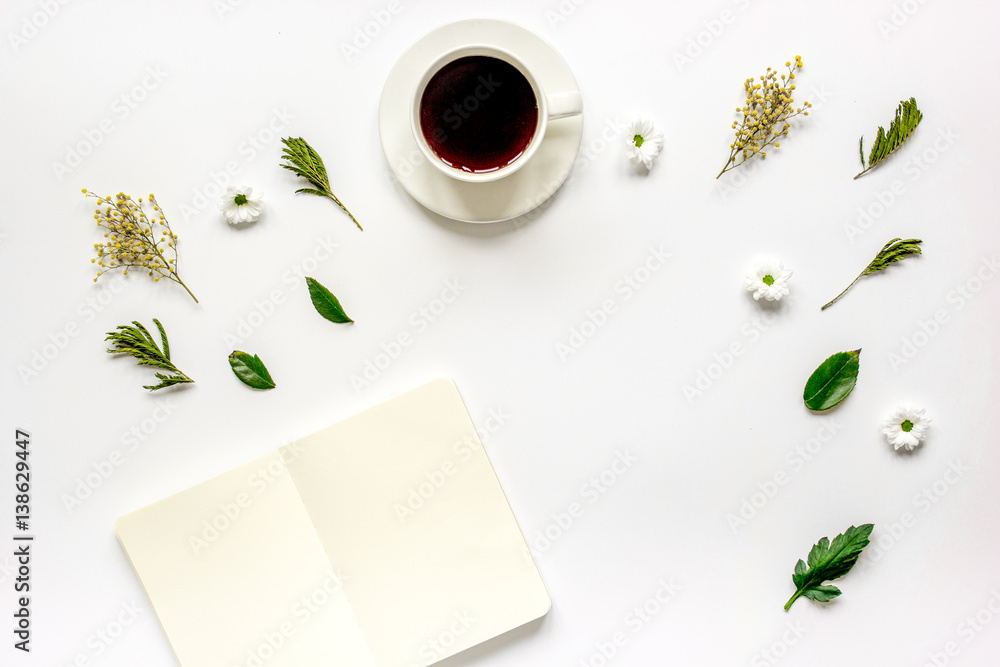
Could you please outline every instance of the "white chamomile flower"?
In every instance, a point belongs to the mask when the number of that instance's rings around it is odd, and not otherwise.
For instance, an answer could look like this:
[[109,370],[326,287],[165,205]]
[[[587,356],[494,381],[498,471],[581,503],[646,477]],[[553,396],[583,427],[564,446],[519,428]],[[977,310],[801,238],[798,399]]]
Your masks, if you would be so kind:
[[784,296],[789,294],[787,283],[793,272],[784,268],[782,264],[776,260],[770,259],[759,262],[745,277],[745,288],[752,293],[755,300],[765,299],[769,301],[779,301]]
[[629,161],[634,166],[638,166],[641,162],[647,169],[651,169],[654,160],[659,154],[663,146],[663,133],[657,130],[652,121],[644,117],[639,117],[628,126],[625,133],[628,147],[627,152]]
[[263,208],[262,201],[263,193],[259,190],[255,190],[251,187],[245,186],[239,187],[229,186],[218,204],[219,209],[223,212],[228,222],[232,225],[249,222],[255,222],[259,217]]
[[882,431],[896,451],[902,448],[912,450],[924,440],[932,420],[926,416],[923,408],[918,409],[904,406],[894,409],[883,421],[883,427]]

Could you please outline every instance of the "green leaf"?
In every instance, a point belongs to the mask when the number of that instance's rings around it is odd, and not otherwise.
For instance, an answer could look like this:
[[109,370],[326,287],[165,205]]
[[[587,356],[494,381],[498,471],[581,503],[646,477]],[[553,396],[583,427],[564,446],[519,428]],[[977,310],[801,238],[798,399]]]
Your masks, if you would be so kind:
[[869,545],[869,539],[874,524],[864,524],[858,527],[850,526],[848,530],[834,538],[832,543],[825,537],[820,539],[812,548],[808,556],[809,566],[800,559],[796,564],[792,578],[796,591],[783,608],[787,611],[798,597],[803,596],[818,602],[826,602],[842,594],[839,588],[823,583],[844,576],[853,568],[865,546]]
[[887,132],[880,126],[870,151],[867,168],[865,168],[863,148],[859,147],[861,151],[861,158],[863,170],[854,177],[856,179],[880,164],[902,146],[910,137],[922,119],[923,115],[917,107],[915,98],[911,97],[909,101],[901,101],[897,107],[895,115]]
[[169,371],[170,375],[159,373],[154,374],[161,381],[155,385],[143,385],[145,389],[153,391],[177,384],[191,383],[195,381],[183,373],[171,362],[169,345],[164,328],[157,319],[152,319],[159,332],[163,347],[162,351],[146,328],[137,321],[132,321],[133,326],[119,325],[116,330],[107,334],[105,341],[111,341],[111,348],[106,351],[113,354],[127,354],[136,359],[139,366],[145,365]]
[[922,254],[922,250],[920,246],[923,240],[917,239],[906,239],[894,238],[885,245],[875,258],[863,272],[862,275],[869,275],[878,271],[888,268],[892,263],[903,260],[913,255]]
[[823,411],[831,409],[843,401],[854,389],[859,371],[859,360],[861,349],[852,351],[836,353],[825,360],[813,373],[809,378],[805,386],[803,397],[806,406],[812,411]]
[[[153,322],[157,328],[161,337],[163,354],[166,359],[170,360],[170,353],[168,340],[164,329],[160,322],[155,318],[153,318]],[[152,343],[152,339],[150,336],[150,340]]]
[[263,390],[271,389],[276,386],[264,364],[256,354],[252,356],[242,351],[234,351],[229,356],[229,362],[235,375],[245,384],[251,388]]
[[322,159],[314,149],[302,137],[296,138],[289,137],[280,139],[285,146],[282,152],[282,167],[309,181],[313,188],[301,188],[295,193],[306,193],[328,198],[338,205],[361,230],[361,225],[353,215],[335,195],[332,191],[326,169]]
[[860,278],[888,268],[892,264],[918,254],[922,254],[921,244],[923,240],[917,239],[906,239],[894,238],[887,243],[865,269],[839,295],[823,306],[820,310],[824,310],[842,297]]
[[819,602],[826,602],[842,594],[841,593],[840,589],[835,586],[829,585],[823,585],[808,589],[803,591],[802,596]]
[[308,288],[312,302],[318,313],[328,320],[337,323],[348,323],[353,321],[345,312],[338,299],[325,287],[311,277],[306,278]]

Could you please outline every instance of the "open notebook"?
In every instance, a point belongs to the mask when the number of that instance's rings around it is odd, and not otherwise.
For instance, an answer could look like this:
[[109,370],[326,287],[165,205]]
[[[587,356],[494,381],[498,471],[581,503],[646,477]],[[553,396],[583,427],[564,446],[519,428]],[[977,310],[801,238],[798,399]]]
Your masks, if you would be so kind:
[[168,498],[118,518],[115,529],[182,667],[420,667],[431,664],[544,615],[550,607],[549,597],[460,395],[451,379],[438,379]]

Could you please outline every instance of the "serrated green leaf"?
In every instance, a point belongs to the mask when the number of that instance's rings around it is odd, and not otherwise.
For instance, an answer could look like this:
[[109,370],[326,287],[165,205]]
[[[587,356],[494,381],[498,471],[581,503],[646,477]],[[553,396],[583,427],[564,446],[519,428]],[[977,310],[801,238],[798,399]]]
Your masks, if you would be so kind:
[[869,545],[869,539],[874,524],[864,524],[858,527],[850,526],[848,530],[834,538],[832,543],[825,537],[820,539],[812,548],[809,555],[809,568],[801,559],[797,562],[792,579],[796,587],[796,591],[783,608],[787,611],[798,597],[803,596],[816,601],[825,602],[842,594],[840,589],[835,586],[823,583],[844,576],[853,568],[865,546]]
[[830,585],[824,585],[806,589],[803,591],[802,596],[818,602],[826,602],[842,594],[838,587]]
[[116,330],[107,334],[105,341],[111,341],[111,348],[106,351],[113,354],[127,354],[135,358],[138,365],[146,365],[173,372],[170,376],[156,372],[155,376],[161,381],[155,385],[145,385],[144,388],[153,391],[178,384],[195,382],[179,370],[170,360],[169,344],[164,328],[157,319],[153,318],[154,323],[159,331],[163,347],[162,352],[145,326],[137,321],[132,322],[133,326],[119,325]]
[[159,332],[161,338],[162,344],[163,354],[168,361],[170,358],[170,351],[167,336],[163,327],[157,318],[153,318],[153,322],[157,328]]
[[[859,360],[861,349],[852,351],[836,353],[825,360],[813,373],[808,379],[804,389],[803,398],[805,405],[811,410],[819,412],[831,409],[843,401],[854,389],[859,371]],[[812,563],[812,554],[810,554],[810,566]]]
[[863,271],[839,295],[823,306],[820,310],[824,310],[841,298],[859,279],[885,269],[893,263],[918,254],[922,254],[921,244],[923,240],[917,239],[908,239],[894,238],[889,241]]
[[807,563],[810,568],[814,568],[821,560],[823,556],[830,548],[830,544],[827,537],[823,537],[814,545],[809,554]]
[[349,323],[353,321],[346,313],[337,298],[327,288],[311,277],[307,277],[306,280],[309,292],[313,304],[318,313],[330,321],[337,323]]
[[263,390],[271,389],[276,386],[266,367],[257,355],[252,356],[245,352],[236,350],[229,355],[229,362],[234,373],[240,381],[252,388]]
[[918,126],[923,117],[917,106],[915,98],[911,97],[908,101],[901,101],[897,107],[894,118],[890,124],[888,133],[880,126],[870,151],[867,168],[865,167],[863,147],[861,149],[861,158],[863,170],[853,178],[856,179],[873,169],[890,156],[906,142]]
[[302,137],[296,138],[289,137],[280,139],[285,146],[282,151],[281,159],[287,161],[280,163],[282,167],[309,181],[315,187],[296,190],[297,193],[303,193],[312,194],[328,198],[334,202],[346,213],[359,229],[363,228],[353,215],[332,191],[326,169],[322,159],[316,151]]

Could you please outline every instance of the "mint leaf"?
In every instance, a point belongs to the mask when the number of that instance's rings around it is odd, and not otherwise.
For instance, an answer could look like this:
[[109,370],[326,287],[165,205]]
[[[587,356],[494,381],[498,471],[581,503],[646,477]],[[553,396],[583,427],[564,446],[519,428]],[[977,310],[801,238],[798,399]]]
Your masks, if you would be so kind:
[[842,594],[840,589],[831,585],[824,585],[824,582],[842,577],[852,569],[865,546],[869,545],[869,537],[873,529],[873,524],[864,524],[858,527],[851,526],[842,534],[836,536],[831,544],[827,537],[823,537],[812,548],[808,556],[808,564],[800,559],[797,563],[792,578],[796,591],[783,608],[787,611],[800,595],[819,602],[826,602]]
[[338,299],[325,287],[311,277],[306,278],[308,288],[312,302],[317,311],[320,315],[329,320],[336,323],[349,323],[353,321],[345,312]]
[[252,356],[242,351],[234,351],[229,356],[229,362],[234,373],[240,381],[252,388],[263,390],[271,389],[276,386],[264,364],[256,354]]
[[843,401],[854,389],[859,371],[859,360],[861,349],[852,351],[836,353],[825,360],[813,373],[808,379],[804,389],[803,398],[806,406],[812,411],[823,411],[831,409]]

